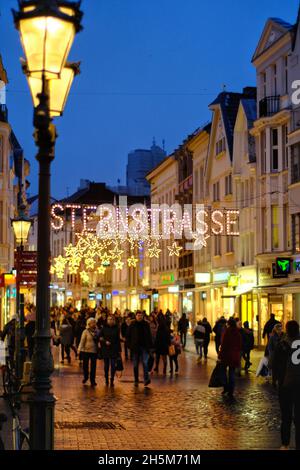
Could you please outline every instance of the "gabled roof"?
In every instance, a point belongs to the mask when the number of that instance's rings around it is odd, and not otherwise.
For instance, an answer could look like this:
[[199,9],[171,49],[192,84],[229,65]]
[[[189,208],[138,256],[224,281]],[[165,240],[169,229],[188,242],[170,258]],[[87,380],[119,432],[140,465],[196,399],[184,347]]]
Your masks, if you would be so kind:
[[[266,22],[262,33],[252,58],[252,63],[262,54],[270,48],[287,33],[292,33],[294,29],[294,25],[291,24],[279,18],[269,18]],[[272,31],[274,32],[274,38],[271,40],[270,36]]]
[[241,93],[227,92],[225,91],[220,93],[217,97],[209,106],[212,110],[219,106],[221,113],[225,131],[231,161],[232,161],[233,147],[233,135],[236,118],[240,101],[243,96]]
[[257,118],[257,103],[255,99],[247,99],[243,98],[242,100],[241,98],[241,105],[242,105],[246,115],[248,123],[248,128],[252,128],[253,127],[253,123]]

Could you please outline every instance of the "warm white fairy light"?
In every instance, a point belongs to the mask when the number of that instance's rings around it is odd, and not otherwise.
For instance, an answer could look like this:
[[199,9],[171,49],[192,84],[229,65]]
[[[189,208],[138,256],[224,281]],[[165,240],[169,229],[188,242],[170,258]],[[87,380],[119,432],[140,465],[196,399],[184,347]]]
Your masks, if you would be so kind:
[[211,229],[214,235],[221,235],[223,232],[224,227],[222,222],[219,219],[218,221],[218,217],[223,220],[223,212],[219,210],[214,210],[211,215],[211,219],[214,224],[219,227],[218,229],[213,226],[212,225],[212,229]]
[[114,263],[115,269],[118,270],[122,270],[124,265],[124,261],[123,263],[120,259],[115,262]]
[[57,208],[61,212],[65,211],[63,206],[59,204],[56,204],[52,206],[51,211],[51,218],[57,221],[56,224],[52,219],[51,223],[51,227],[55,230],[61,230],[64,225],[64,218],[56,213]]
[[[239,210],[228,210],[226,213],[226,234],[229,236],[239,236],[239,231],[236,231],[232,230],[232,225],[236,225],[237,223],[237,217],[239,214]],[[232,220],[231,216],[234,216],[234,219]]]
[[169,256],[175,256],[179,257],[180,253],[183,248],[180,246],[178,246],[176,242],[172,242],[174,243],[170,246],[167,246],[167,248],[169,252]]

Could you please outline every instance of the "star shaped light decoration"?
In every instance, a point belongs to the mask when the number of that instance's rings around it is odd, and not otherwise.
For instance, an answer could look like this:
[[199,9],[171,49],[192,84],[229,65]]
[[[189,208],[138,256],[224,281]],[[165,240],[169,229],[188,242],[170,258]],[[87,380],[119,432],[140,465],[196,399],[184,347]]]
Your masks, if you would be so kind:
[[87,269],[93,269],[95,265],[95,262],[93,258],[86,258],[85,261],[85,265]]
[[177,256],[177,258],[180,254],[180,252],[183,248],[180,246],[178,246],[176,242],[172,242],[174,243],[170,246],[167,246],[167,247],[169,251],[169,256]]
[[111,258],[114,259],[118,259],[124,251],[119,249],[117,244],[114,249],[110,250]]
[[135,267],[136,267],[137,263],[138,263],[138,259],[136,258],[132,255],[132,256],[127,259],[128,266]]
[[101,266],[97,268],[98,273],[101,274],[105,274],[106,270],[106,267],[105,266]]
[[206,235],[200,234],[198,232],[197,236],[193,237],[195,238],[194,245],[194,249],[198,249],[199,250],[203,248],[203,247],[207,247],[207,239],[211,237],[209,236],[211,235],[207,234]]
[[156,257],[154,258],[159,258],[159,255],[162,250],[156,245],[153,246],[148,248],[148,256],[151,258]]
[[109,265],[111,257],[109,256],[107,252],[105,252],[101,257],[101,263],[104,264]]
[[124,265],[124,261],[123,263],[120,259],[118,260],[115,262],[114,261],[115,269],[120,270],[122,270]]
[[84,283],[88,283],[89,281],[89,275],[84,271],[83,270],[80,274],[81,279],[83,282]]

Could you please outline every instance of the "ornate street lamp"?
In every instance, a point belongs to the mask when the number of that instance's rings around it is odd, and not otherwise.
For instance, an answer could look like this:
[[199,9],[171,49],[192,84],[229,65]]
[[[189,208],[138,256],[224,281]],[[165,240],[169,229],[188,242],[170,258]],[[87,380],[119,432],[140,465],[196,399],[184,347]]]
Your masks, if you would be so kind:
[[40,79],[39,91],[34,111],[35,141],[38,148],[37,159],[39,163],[39,183],[38,216],[36,312],[36,329],[34,337],[35,343],[32,361],[33,381],[34,392],[30,399],[30,446],[32,450],[50,450],[54,448],[54,398],[51,392],[51,382],[50,378],[53,371],[53,361],[50,345],[50,296],[49,292],[50,278],[50,169],[51,163],[54,158],[54,149],[56,137],[56,130],[51,117],[51,104],[56,102],[57,109],[52,109],[52,115],[56,111],[59,116],[63,109],[71,83],[70,79],[67,86],[59,85],[55,87],[50,83],[56,79],[65,84],[64,68],[76,33],[81,30],[81,19],[80,2],[74,2],[62,0],[27,0],[19,1],[19,12],[13,11],[16,28],[19,30],[27,64],[27,77]]
[[[69,63],[67,62],[60,75],[60,79],[49,79],[49,92],[50,102],[49,106],[50,110],[50,116],[53,117],[61,116],[63,113],[70,90],[74,79],[80,72],[80,63]],[[41,78],[35,77],[29,74],[26,62],[23,62],[22,67],[24,72],[27,77],[30,90],[34,106],[36,108],[39,102],[38,95],[41,94],[43,83]]]
[[25,340],[24,319],[24,295],[20,293],[20,266],[23,249],[27,242],[30,228],[32,224],[32,220],[25,215],[25,207],[21,205],[18,217],[11,221],[17,246],[16,253],[16,306],[17,320],[15,340],[16,362],[16,376],[20,384],[23,374],[23,364],[25,357],[24,338]]

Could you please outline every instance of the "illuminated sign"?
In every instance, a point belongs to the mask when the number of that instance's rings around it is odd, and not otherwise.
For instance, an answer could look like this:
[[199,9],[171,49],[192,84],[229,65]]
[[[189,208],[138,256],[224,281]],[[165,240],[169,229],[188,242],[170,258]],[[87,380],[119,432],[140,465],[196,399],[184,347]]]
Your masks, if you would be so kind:
[[106,300],[110,300],[111,299],[111,295],[112,294],[108,293],[106,295]]
[[99,294],[96,294],[96,299],[98,300],[102,300],[103,296],[101,293],[97,293]]
[[230,275],[228,281],[228,287],[237,287],[239,284],[239,275]]
[[228,272],[221,272],[219,273],[215,273],[213,274],[213,278],[214,282],[224,282],[228,281],[229,277],[230,277],[230,273]]
[[179,291],[179,287],[178,285],[176,286],[172,286],[168,287],[168,292],[171,293],[178,293]]
[[300,260],[295,260],[294,263],[294,270],[296,273],[300,273]]
[[146,299],[148,299],[148,295],[146,294],[140,294],[139,297],[141,300]]
[[119,291],[118,290],[114,290],[113,292],[112,290],[112,295],[119,295]]
[[275,266],[274,264],[273,267],[273,277],[276,278],[287,278],[291,271],[291,259],[289,258],[276,258]]
[[195,282],[198,283],[210,283],[210,281],[211,277],[209,272],[206,272],[202,273],[195,273]]
[[174,273],[169,273],[171,274],[166,274],[161,276],[161,283],[164,284],[169,284],[174,283],[175,279],[175,277]]

